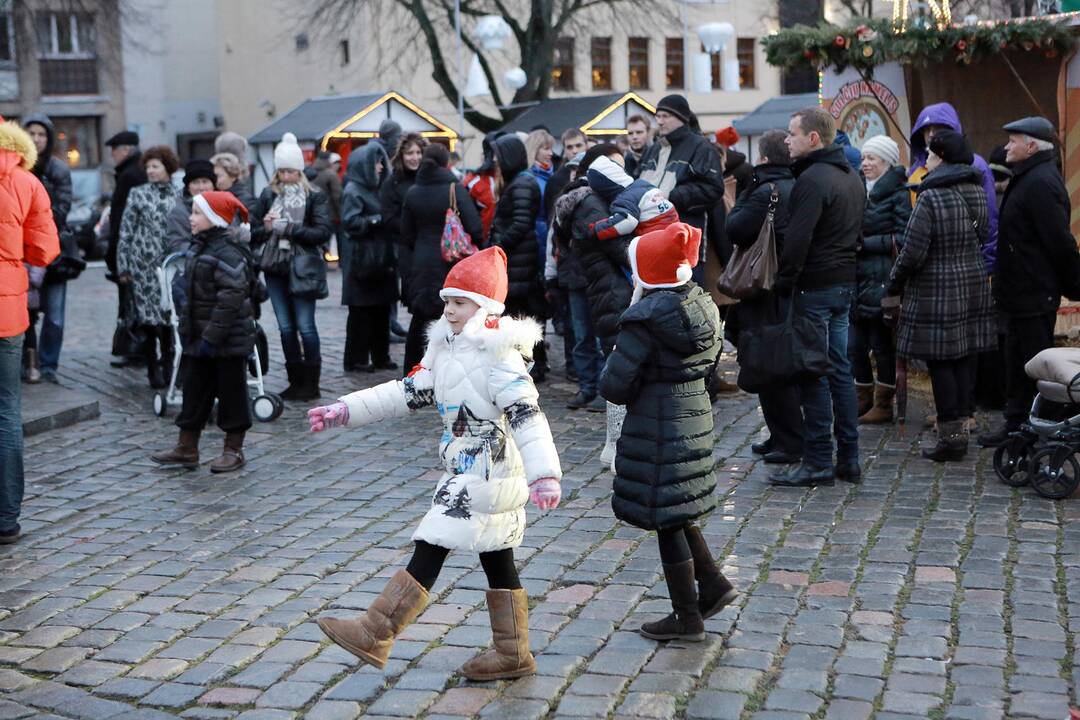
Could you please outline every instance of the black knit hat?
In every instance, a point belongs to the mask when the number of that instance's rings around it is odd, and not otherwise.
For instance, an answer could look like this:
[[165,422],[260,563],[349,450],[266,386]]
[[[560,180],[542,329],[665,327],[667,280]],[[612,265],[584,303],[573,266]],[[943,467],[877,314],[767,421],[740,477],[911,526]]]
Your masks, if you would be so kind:
[[973,164],[974,156],[970,146],[962,134],[949,129],[942,129],[935,132],[929,143],[929,149],[946,163],[955,164]]
[[194,180],[202,178],[210,180],[216,184],[216,177],[213,164],[209,160],[203,159],[191,159],[184,166],[185,173],[183,182],[185,187]]
[[598,158],[602,156],[609,157],[614,154],[621,154],[617,146],[610,143],[602,143],[589,148],[585,153],[582,160],[579,165],[579,177],[583,177],[591,164]]
[[684,96],[676,94],[672,94],[665,97],[657,104],[657,111],[665,111],[677,117],[685,123],[690,123],[692,114],[688,102]]

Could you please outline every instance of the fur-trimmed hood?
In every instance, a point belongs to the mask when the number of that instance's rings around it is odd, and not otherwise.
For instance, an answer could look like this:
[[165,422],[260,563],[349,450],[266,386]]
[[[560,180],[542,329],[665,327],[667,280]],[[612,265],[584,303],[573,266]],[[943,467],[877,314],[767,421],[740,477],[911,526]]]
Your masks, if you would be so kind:
[[519,352],[522,356],[531,361],[533,349],[543,338],[542,327],[533,319],[488,315],[480,309],[466,324],[461,333],[455,336],[444,316],[429,326],[427,351],[422,362],[425,367],[433,367],[434,359],[453,344],[468,343],[495,360],[512,351]]
[[33,169],[38,155],[35,145],[27,132],[16,123],[9,121],[0,124],[0,151],[7,151],[7,153],[0,153],[0,173],[6,174],[13,167],[18,165],[29,171]]

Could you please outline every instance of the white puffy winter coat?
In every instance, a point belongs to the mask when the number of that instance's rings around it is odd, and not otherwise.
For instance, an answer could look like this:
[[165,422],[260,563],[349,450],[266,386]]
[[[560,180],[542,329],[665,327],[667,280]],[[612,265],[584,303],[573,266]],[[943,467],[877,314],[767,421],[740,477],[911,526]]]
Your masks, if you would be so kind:
[[541,338],[540,326],[532,320],[487,316],[481,309],[470,320],[457,336],[442,317],[429,329],[429,344],[419,371],[402,380],[392,381],[339,398],[349,407],[349,426],[362,425],[434,404],[443,419],[444,428],[439,448],[445,470],[436,487],[431,506],[412,538],[450,549],[486,552],[519,546],[524,536],[525,508],[529,498],[528,483],[543,477],[561,478],[561,467],[548,424],[538,404],[538,395],[523,358]]

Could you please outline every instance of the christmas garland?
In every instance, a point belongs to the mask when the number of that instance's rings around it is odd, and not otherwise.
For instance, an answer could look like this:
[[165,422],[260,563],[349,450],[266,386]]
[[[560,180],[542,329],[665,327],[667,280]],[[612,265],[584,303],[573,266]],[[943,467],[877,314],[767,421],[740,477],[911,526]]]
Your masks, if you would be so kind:
[[850,66],[872,73],[874,66],[893,61],[921,66],[954,62],[966,64],[1011,50],[1039,52],[1052,59],[1077,45],[1077,35],[1073,28],[1059,20],[1033,19],[1023,21],[951,26],[940,30],[933,26],[913,25],[902,31],[896,30],[890,20],[872,20],[846,27],[825,23],[816,27],[798,26],[782,30],[762,40],[769,64],[790,69],[811,67],[818,70],[828,67],[841,71]]

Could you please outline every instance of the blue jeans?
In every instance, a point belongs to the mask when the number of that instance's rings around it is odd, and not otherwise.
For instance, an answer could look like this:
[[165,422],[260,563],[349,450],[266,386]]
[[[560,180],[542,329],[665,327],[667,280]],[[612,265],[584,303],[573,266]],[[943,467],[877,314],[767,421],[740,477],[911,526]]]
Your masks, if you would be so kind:
[[827,331],[830,366],[827,376],[802,383],[800,387],[804,420],[804,463],[821,468],[833,467],[833,452],[832,433],[836,435],[838,461],[844,463],[858,460],[858,406],[848,349],[849,313],[855,290],[854,286],[839,286],[819,290],[795,292],[795,313],[821,324]]
[[21,410],[21,373],[23,334],[0,339],[0,534],[7,535],[20,531],[18,522],[24,491],[23,452],[23,440]]
[[568,290],[568,298],[573,336],[575,343],[573,349],[574,366],[578,374],[580,392],[591,397],[597,395],[599,378],[604,366],[604,358],[592,322],[588,296],[585,290]]
[[40,289],[42,322],[38,344],[39,365],[40,371],[53,373],[57,371],[63,336],[66,295],[66,282],[45,282]]
[[[283,352],[286,362],[295,363],[319,364],[321,361],[320,340],[315,322],[316,299],[300,298],[290,295],[288,287],[288,276],[265,275],[266,283],[279,328]],[[301,343],[304,349],[301,355]]]

